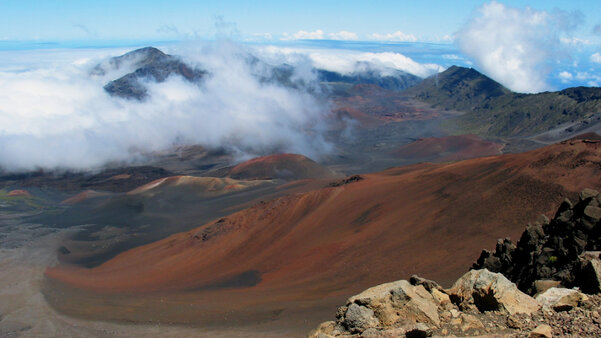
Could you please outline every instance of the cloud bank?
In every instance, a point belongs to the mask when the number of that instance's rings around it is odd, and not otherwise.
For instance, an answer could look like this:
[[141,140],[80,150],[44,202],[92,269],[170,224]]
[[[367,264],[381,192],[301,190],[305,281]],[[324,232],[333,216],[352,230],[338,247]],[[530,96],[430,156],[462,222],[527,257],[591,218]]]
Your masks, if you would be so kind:
[[390,52],[364,52],[353,50],[319,49],[312,49],[292,48],[272,46],[269,46],[258,49],[259,54],[273,63],[281,63],[296,64],[309,63],[311,67],[347,74],[363,70],[367,63],[371,69],[379,71],[381,75],[391,75],[391,71],[399,70],[424,78],[444,70],[445,68],[440,65],[431,63],[420,63],[400,53]]
[[537,11],[528,7],[522,9],[509,7],[495,1],[493,1],[479,8],[461,30],[456,33],[455,41],[465,55],[473,59],[477,68],[512,90],[520,92],[538,92],[551,89],[547,79],[552,69],[549,62],[555,61],[566,55],[561,53],[561,35],[572,30],[582,17],[580,13],[569,13],[557,10],[553,12]]
[[[129,161],[154,151],[164,150],[175,144],[199,144],[211,147],[225,147],[240,154],[256,155],[278,151],[301,153],[314,158],[328,151],[330,146],[322,136],[326,129],[329,111],[327,106],[305,92],[259,81],[256,74],[265,70],[248,62],[248,53],[242,47],[228,43],[215,43],[199,47],[179,47],[176,54],[184,54],[187,61],[209,71],[211,75],[198,86],[174,75],[162,83],[148,82],[149,100],[141,102],[111,97],[103,89],[103,85],[130,70],[126,67],[102,76],[90,76],[90,69],[101,60],[89,55],[78,60],[61,63],[44,53],[39,53],[38,63],[32,61],[16,67],[3,66],[0,70],[0,168],[9,171],[34,170],[39,168],[80,169],[96,168],[113,161]],[[44,58],[53,59],[51,63],[43,62]],[[311,77],[311,72],[297,75]]]
[[393,33],[382,34],[374,33],[370,35],[370,38],[374,40],[381,41],[388,41],[409,42],[416,42],[419,40],[418,39],[415,35],[409,34],[404,33],[400,31],[397,31]]
[[324,31],[320,29],[316,29],[318,30],[308,32],[303,30],[301,30],[295,33],[291,34],[287,33],[283,33],[282,36],[281,40],[320,40],[324,39]]
[[347,31],[339,31],[341,32],[333,33],[329,33],[328,35],[330,39],[335,40],[358,40],[358,36],[356,33]]

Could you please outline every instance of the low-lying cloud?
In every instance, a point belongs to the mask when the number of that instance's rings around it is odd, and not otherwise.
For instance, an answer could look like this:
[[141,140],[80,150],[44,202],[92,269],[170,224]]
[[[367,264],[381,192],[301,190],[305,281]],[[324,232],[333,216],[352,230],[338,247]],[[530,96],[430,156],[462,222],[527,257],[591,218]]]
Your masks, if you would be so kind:
[[[177,76],[172,76],[162,83],[146,82],[150,97],[142,102],[111,97],[103,89],[103,85],[128,71],[123,69],[100,76],[90,76],[90,69],[102,59],[89,53],[82,59],[51,63],[43,62],[45,57],[53,58],[52,52],[39,53],[39,63],[32,62],[12,67],[5,64],[0,69],[0,168],[9,171],[32,170],[40,168],[81,169],[96,168],[113,161],[130,161],[151,152],[163,150],[175,144],[199,144],[209,147],[225,147],[238,154],[257,155],[278,151],[294,152],[316,157],[329,151],[330,146],[322,136],[328,125],[329,110],[327,105],[306,92],[259,80],[256,74],[263,69],[248,62],[248,52],[240,46],[221,42],[197,47],[180,47],[174,52],[184,55],[186,61],[211,72],[200,85],[189,82]],[[310,71],[296,76],[304,76],[306,82],[312,81]],[[23,55],[32,55],[27,52],[19,52]],[[19,57],[13,52],[14,60]]]
[[272,46],[268,46],[259,49],[260,54],[273,62],[283,62],[293,64],[297,64],[307,62],[313,67],[346,74],[364,70],[366,64],[369,64],[370,69],[377,70],[383,75],[391,75],[390,71],[399,70],[424,78],[444,70],[443,66],[431,63],[420,63],[400,53],[392,52],[363,52],[354,50],[310,49],[293,48]]
[[328,35],[330,39],[335,40],[358,40],[358,36],[356,33],[347,31],[340,31],[336,33],[329,33]]
[[323,30],[319,29],[318,29],[314,31],[307,31],[301,30],[293,34],[285,33],[282,34],[281,40],[320,40],[324,39],[325,34]]
[[553,68],[551,63],[565,57],[565,53],[561,53],[561,35],[570,32],[581,19],[581,13],[570,13],[557,10],[552,12],[538,11],[528,7],[524,8],[513,8],[497,2],[493,1],[479,8],[461,30],[456,33],[455,40],[465,55],[473,59],[475,65],[485,73],[512,90],[520,92],[538,92],[551,89],[547,79]]
[[415,36],[416,35],[403,33],[402,31],[397,31],[393,33],[388,33],[384,34],[374,33],[370,35],[370,38],[374,40],[381,41],[387,41],[410,42],[417,42],[418,40],[419,39]]

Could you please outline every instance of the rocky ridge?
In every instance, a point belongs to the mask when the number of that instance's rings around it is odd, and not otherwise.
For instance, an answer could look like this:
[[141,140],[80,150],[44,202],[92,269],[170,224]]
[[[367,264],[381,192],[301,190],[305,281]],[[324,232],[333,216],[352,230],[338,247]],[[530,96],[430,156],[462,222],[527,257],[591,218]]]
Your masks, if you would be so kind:
[[117,69],[123,64],[129,62],[133,62],[134,71],[119,78],[111,81],[104,86],[105,91],[111,95],[129,99],[141,100],[147,97],[147,89],[143,82],[145,80],[151,80],[157,82],[164,82],[170,75],[177,75],[191,82],[197,82],[208,74],[205,70],[196,69],[186,64],[178,57],[166,54],[156,48],[150,47],[145,47],[111,59],[106,65],[98,65],[92,70],[92,74],[97,75],[104,75],[106,71],[103,66],[110,69]]
[[338,308],[335,321],[325,322],[309,333],[309,337],[401,337],[462,336],[508,337],[601,336],[601,261],[599,252],[586,250],[597,250],[599,239],[597,232],[600,216],[594,213],[600,204],[601,195],[594,190],[586,189],[580,193],[579,202],[574,205],[567,200],[562,203],[556,215],[552,220],[542,217],[533,224],[528,225],[517,245],[513,245],[509,239],[499,240],[495,253],[485,250],[469,272],[460,277],[450,289],[445,289],[433,281],[414,276],[408,281],[404,280],[378,285],[349,298],[344,306]]
[[579,194],[579,201],[574,205],[568,198],[563,201],[552,220],[542,215],[534,224],[529,224],[516,245],[508,237],[498,241],[494,252],[483,250],[479,258],[472,268],[477,269],[485,268],[492,271],[501,273],[517,284],[519,289],[531,295],[542,291],[551,286],[577,287],[588,293],[601,293],[601,285],[592,282],[596,274],[601,270],[601,266],[597,264],[601,248],[601,196],[596,190],[586,189]]

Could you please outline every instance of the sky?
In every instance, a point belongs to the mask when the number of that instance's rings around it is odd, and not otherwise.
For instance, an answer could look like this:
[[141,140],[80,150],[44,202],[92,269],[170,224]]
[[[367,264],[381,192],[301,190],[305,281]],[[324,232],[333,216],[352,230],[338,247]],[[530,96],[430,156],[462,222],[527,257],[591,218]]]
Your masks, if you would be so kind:
[[[74,1],[2,0],[0,4],[0,170],[19,171],[42,168],[85,170],[113,162],[142,160],[147,154],[184,143],[228,148],[241,159],[277,151],[300,153],[316,159],[333,151],[325,136],[332,122],[329,118],[330,105],[312,96],[317,79],[313,69],[318,68],[348,74],[368,68],[385,75],[403,71],[424,78],[441,72],[453,65],[472,67],[518,93],[534,93],[578,86],[601,86],[601,15],[601,1],[524,1],[502,0],[476,1],[259,1]],[[208,71],[211,75],[198,86],[173,76],[163,83],[148,82],[149,99],[139,102],[112,97],[103,90],[104,84],[134,70],[126,64],[117,69],[107,68],[104,76],[93,75],[92,69],[99,64],[107,66],[109,58],[148,45],[156,46],[167,53],[180,56],[191,65]],[[296,91],[276,83],[266,85],[259,79],[270,74],[265,65],[293,65],[294,77],[311,86]],[[249,64],[247,55],[252,55],[265,63]]]
[[[136,39],[154,39],[209,38],[215,35],[215,18],[222,18],[225,22],[234,24],[241,39],[258,39],[262,37],[275,40],[297,36],[303,37],[303,32],[319,36],[320,30],[325,38],[356,38],[360,40],[416,38],[421,41],[443,41],[457,31],[477,8],[487,2],[471,0],[452,1],[442,0],[403,1],[399,0],[383,0],[325,1],[321,0],[289,1],[270,0],[262,1],[223,0],[219,1],[110,0],[98,1],[64,0],[2,0],[0,4],[0,40],[63,40],[86,39],[113,40]],[[526,4],[534,9],[550,11],[559,9],[570,12],[579,11],[584,14],[582,25],[575,32],[580,39],[592,39],[592,28],[601,22],[601,18],[590,13],[601,13],[601,2],[594,0],[580,1],[552,0],[506,1],[502,2],[509,6],[522,7]]]

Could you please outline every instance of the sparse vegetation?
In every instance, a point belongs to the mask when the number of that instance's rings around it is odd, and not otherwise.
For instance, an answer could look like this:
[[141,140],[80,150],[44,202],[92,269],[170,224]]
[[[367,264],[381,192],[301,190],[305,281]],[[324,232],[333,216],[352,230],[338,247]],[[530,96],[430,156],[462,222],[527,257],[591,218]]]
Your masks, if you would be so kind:
[[451,67],[447,71],[429,78],[405,92],[440,109],[451,109],[465,112],[465,114],[446,121],[444,127],[453,134],[473,133],[482,136],[507,137],[528,136],[555,128],[564,123],[581,121],[585,124],[601,121],[596,114],[601,112],[601,88],[577,87],[555,92],[546,92],[535,94],[514,93],[496,82],[473,69],[458,67]]

